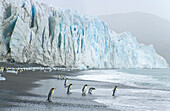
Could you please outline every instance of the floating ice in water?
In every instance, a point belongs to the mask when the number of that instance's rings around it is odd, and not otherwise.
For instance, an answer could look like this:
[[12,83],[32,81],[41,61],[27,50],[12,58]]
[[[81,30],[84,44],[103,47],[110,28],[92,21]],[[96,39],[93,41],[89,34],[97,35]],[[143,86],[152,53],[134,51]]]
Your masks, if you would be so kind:
[[5,77],[1,77],[1,73],[0,76],[0,82],[2,80],[6,80]]

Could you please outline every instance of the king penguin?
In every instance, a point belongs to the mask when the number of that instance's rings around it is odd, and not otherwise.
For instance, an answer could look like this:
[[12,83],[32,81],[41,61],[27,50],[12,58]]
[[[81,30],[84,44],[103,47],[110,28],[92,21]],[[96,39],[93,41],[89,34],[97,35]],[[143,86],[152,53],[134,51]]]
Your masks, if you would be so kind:
[[52,94],[53,96],[54,90],[56,88],[51,88],[51,90],[49,92],[47,101],[49,102],[53,102],[51,100],[52,98]]
[[72,85],[71,83],[68,87],[67,92],[68,95],[72,93],[70,91],[71,89]]
[[96,89],[93,87],[89,88],[89,89],[88,93],[91,94],[92,94],[92,91]]
[[113,90],[113,92],[112,96],[115,96],[115,92],[117,88],[117,86],[115,86]]
[[67,83],[68,79],[67,77],[64,82],[64,86],[67,87]]
[[87,85],[86,83],[82,89],[82,95],[85,96],[86,96]]

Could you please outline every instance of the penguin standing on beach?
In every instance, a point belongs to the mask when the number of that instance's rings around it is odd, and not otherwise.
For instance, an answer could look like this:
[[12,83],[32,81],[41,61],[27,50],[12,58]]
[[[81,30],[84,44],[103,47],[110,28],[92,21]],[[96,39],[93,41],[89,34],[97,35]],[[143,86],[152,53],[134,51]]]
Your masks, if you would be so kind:
[[67,79],[65,78],[67,77],[63,74],[60,74],[61,80]]
[[82,95],[85,96],[86,96],[87,85],[86,83],[82,89]]
[[56,88],[51,88],[51,90],[49,92],[47,101],[49,102],[53,102],[51,100],[52,98],[52,94],[53,96],[54,90]]
[[92,94],[92,91],[96,89],[94,87],[90,87],[92,88],[89,88],[88,93],[91,94]]
[[67,92],[68,95],[72,93],[70,91],[71,89],[72,85],[71,83],[68,87]]
[[62,80],[66,79],[66,76],[63,74],[59,74],[57,78],[57,79]]
[[113,92],[112,96],[115,96],[115,92],[117,88],[117,86],[115,86],[113,90]]
[[67,87],[67,83],[68,79],[67,77],[64,82],[64,86]]

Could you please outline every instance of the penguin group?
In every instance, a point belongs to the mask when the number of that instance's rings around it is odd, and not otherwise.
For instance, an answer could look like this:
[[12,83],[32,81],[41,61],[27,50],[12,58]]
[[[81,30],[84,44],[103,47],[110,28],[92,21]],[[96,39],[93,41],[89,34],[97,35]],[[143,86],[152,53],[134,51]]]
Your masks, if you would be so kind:
[[0,67],[0,72],[4,73],[2,72],[11,73],[12,73],[16,75],[19,73],[23,72],[24,71],[26,70],[23,68],[19,68],[5,67]]
[[[0,72],[2,73],[4,72],[9,73],[13,73],[17,75],[17,74],[22,72],[26,70],[31,70],[28,68],[21,68],[17,67],[19,68],[5,67],[0,67]],[[64,80],[64,87],[67,88],[67,93],[68,95],[72,94],[71,92],[71,88],[73,85],[71,82],[68,86],[67,83],[69,79],[63,74],[59,74],[57,77],[57,79],[62,80]],[[51,88],[48,94],[47,100],[48,102],[52,102],[52,96],[54,92],[55,88]],[[86,96],[87,88],[88,85],[86,83],[82,88],[81,92],[82,90],[82,96]],[[88,91],[88,94],[92,94],[92,91],[97,89],[93,88],[95,87],[90,87]],[[112,93],[112,96],[115,96],[115,93],[117,89],[117,86],[115,86]]]
[[[68,95],[73,94],[71,92],[71,88],[73,84],[71,83],[68,85],[67,86],[68,78],[63,74],[61,74],[57,76],[57,79],[64,80],[64,87],[67,88],[67,93]],[[48,95],[47,101],[51,102],[51,99],[55,88],[51,88]],[[87,88],[87,86],[89,85],[85,84],[82,89],[82,96],[86,96]],[[93,88],[95,87],[90,87],[88,91],[88,94],[92,94],[92,91],[97,89]],[[115,91],[116,93],[117,86],[115,86],[113,90],[112,96],[115,96]]]

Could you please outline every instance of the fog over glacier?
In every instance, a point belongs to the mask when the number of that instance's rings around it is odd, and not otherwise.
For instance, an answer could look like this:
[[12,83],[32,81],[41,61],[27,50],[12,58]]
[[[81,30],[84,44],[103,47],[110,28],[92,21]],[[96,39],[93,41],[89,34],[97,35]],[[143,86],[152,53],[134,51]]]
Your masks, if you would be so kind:
[[92,17],[89,15],[83,15],[78,11],[73,11],[69,9],[62,9],[50,7],[46,5],[40,4],[36,2],[28,0],[7,0],[3,1],[1,0],[0,5],[0,57],[0,61],[7,62],[35,63],[42,64],[46,66],[60,66],[71,67],[88,68],[86,67],[95,68],[164,68],[169,67],[165,59],[156,53],[156,52],[152,45],[146,46],[137,42],[135,37],[129,32],[117,33],[109,29],[105,23],[101,21],[96,17]]

